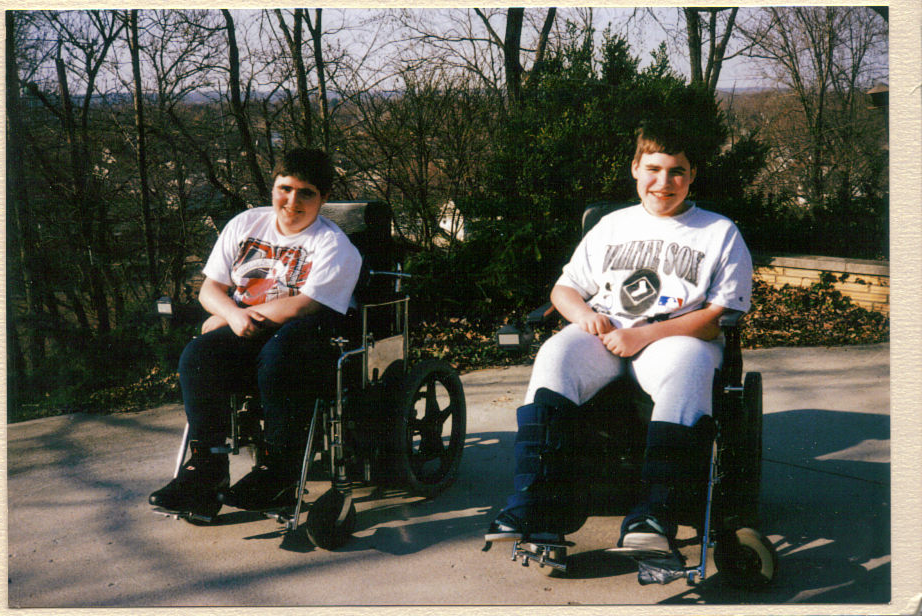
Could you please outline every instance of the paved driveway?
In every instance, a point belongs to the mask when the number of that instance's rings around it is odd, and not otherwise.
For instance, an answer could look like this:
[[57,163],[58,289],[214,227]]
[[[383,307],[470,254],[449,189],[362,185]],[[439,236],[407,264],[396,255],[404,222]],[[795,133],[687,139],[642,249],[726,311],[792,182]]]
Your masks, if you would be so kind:
[[[724,586],[712,565],[704,583],[638,586],[634,563],[603,553],[616,542],[620,517],[593,517],[573,536],[572,574],[565,578],[545,577],[537,567],[525,568],[511,562],[504,545],[482,553],[482,533],[500,507],[511,484],[511,454],[515,428],[514,410],[522,397],[530,370],[526,366],[478,371],[463,376],[469,416],[467,444],[459,480],[444,494],[431,501],[370,489],[359,490],[357,530],[352,541],[335,553],[316,549],[304,539],[282,538],[276,521],[227,509],[218,526],[196,527],[151,513],[146,496],[169,478],[183,423],[180,406],[170,405],[138,413],[102,416],[80,414],[11,425],[8,430],[9,578],[8,599],[10,607],[267,606],[506,605],[793,604],[878,604],[877,613],[907,613],[905,595],[891,596],[889,345],[826,349],[770,349],[744,352],[746,370],[763,372],[765,395],[762,530],[778,549],[781,566],[777,584],[763,593],[745,593]],[[248,469],[249,458],[232,456],[232,474],[237,478]],[[319,496],[329,484],[312,482],[311,498]],[[851,613],[848,606],[833,613]]]

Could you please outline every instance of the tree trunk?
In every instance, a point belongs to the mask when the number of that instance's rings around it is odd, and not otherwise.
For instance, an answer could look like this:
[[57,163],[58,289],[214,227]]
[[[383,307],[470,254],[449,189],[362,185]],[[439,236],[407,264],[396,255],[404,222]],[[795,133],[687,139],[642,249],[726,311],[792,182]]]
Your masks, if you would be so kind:
[[298,144],[308,147],[312,145],[312,120],[306,71],[303,56],[303,27],[304,9],[298,8],[294,10],[294,22],[292,30],[289,30],[280,9],[274,9],[281,29],[286,40],[293,63],[295,73],[297,94],[300,110],[300,130],[296,131],[296,138]]
[[[738,8],[727,9],[707,8],[683,8],[683,12],[686,20],[686,26],[690,68],[690,85],[697,86],[705,89],[712,94],[716,93],[717,84],[725,57],[726,51],[734,26]],[[718,30],[718,17],[719,13],[726,10],[731,10],[723,33],[719,35]],[[706,58],[701,50],[704,42],[703,18],[707,14],[707,34],[708,50]]]
[[329,152],[330,144],[330,124],[325,65],[321,46],[322,30],[322,9],[318,8],[315,12],[315,22],[311,25],[308,15],[304,13],[304,18],[311,34],[313,45],[313,52],[318,80],[322,133],[322,142],[325,150]]
[[137,148],[136,152],[140,183],[142,218],[143,219],[147,253],[148,281],[152,292],[156,291],[158,282],[153,225],[151,211],[147,163],[146,132],[144,116],[144,106],[139,53],[138,10],[134,9],[129,12],[129,44],[134,84],[134,97],[135,119],[137,138]]
[[[62,117],[70,151],[72,180],[74,191],[74,200],[79,211],[84,212],[93,211],[87,198],[87,188],[88,180],[86,170],[87,156],[85,150],[77,139],[73,105],[69,90],[66,68],[61,55],[61,43],[57,47],[56,65],[63,111]],[[83,215],[80,226],[87,253],[87,273],[89,289],[94,311],[96,314],[99,332],[104,333],[111,329],[105,292],[94,260],[92,247],[95,236],[92,217]]]
[[221,12],[225,19],[228,38],[229,56],[229,82],[232,114],[237,122],[248,168],[258,191],[267,201],[270,197],[270,191],[266,184],[259,165],[255,146],[241,98],[240,89],[240,68],[239,51],[237,43],[234,22],[230,11],[222,8]]
[[[23,149],[21,145],[22,129],[19,102],[19,83],[15,44],[16,13],[8,10],[5,18],[6,54],[7,146],[7,188],[8,192],[7,245],[8,285],[23,295],[27,306],[33,311],[41,310],[40,298],[33,287],[34,276],[28,256],[32,251],[24,249],[24,245],[33,246],[31,224],[27,228],[22,224],[27,196],[23,179]],[[12,411],[18,410],[26,374],[25,354],[20,344],[15,305],[9,301],[9,295],[6,304],[6,332],[8,351],[8,408]],[[29,330],[31,352],[38,354],[44,350],[44,339],[40,328],[34,327]]]
[[518,106],[522,100],[521,86],[522,82],[522,69],[520,61],[521,37],[524,13],[524,8],[508,8],[507,13],[507,18],[505,36],[503,43],[507,93],[511,106]]
[[701,36],[701,28],[699,12],[700,9],[692,8],[684,8],[683,11],[685,15],[688,45],[691,78],[690,80],[691,84],[702,84],[703,82],[701,45],[702,41]]
[[556,14],[556,8],[549,8],[539,37],[532,71],[538,71],[543,64],[549,36]]

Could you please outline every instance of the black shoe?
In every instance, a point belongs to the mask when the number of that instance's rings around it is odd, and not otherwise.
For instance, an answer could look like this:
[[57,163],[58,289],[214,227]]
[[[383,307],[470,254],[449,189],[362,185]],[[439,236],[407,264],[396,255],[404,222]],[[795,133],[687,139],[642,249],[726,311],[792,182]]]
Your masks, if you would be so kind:
[[538,525],[532,524],[518,515],[512,513],[508,510],[503,510],[490,525],[485,535],[485,543],[505,541],[525,541],[539,543],[560,543],[564,541],[563,534],[539,529]]
[[485,535],[485,542],[522,540],[524,536],[524,524],[518,517],[503,509],[490,525],[488,530]]
[[219,501],[226,505],[244,510],[263,511],[291,507],[296,504],[298,493],[298,479],[293,479],[290,473],[280,473],[272,466],[264,464],[253,467],[249,473],[228,489],[218,494]]
[[214,454],[199,443],[193,441],[190,445],[192,454],[189,460],[180,470],[177,476],[164,487],[150,494],[149,503],[154,506],[171,512],[186,513],[209,518],[213,517],[221,507],[217,497],[218,493],[229,485],[229,462],[226,454]]

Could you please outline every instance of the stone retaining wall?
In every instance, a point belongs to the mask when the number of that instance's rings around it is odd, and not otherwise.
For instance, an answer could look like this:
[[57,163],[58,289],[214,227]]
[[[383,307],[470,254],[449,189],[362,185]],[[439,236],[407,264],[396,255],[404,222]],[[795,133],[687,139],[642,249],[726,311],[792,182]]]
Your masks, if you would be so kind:
[[821,273],[828,272],[835,276],[834,288],[850,298],[858,306],[885,314],[889,314],[889,262],[814,256],[764,257],[754,256],[755,278],[762,280],[774,287],[779,288],[786,284],[793,286],[808,287],[819,281]]

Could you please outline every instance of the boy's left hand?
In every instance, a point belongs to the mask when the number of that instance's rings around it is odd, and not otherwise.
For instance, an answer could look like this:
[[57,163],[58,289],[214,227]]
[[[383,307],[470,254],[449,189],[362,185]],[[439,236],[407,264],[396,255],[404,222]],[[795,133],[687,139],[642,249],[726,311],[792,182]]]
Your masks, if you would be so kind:
[[599,336],[603,343],[609,351],[617,356],[627,358],[636,355],[652,341],[648,332],[643,331],[648,327],[640,327],[636,328],[615,329]]

